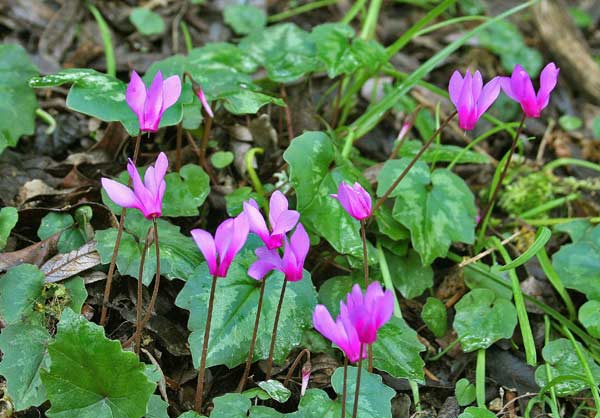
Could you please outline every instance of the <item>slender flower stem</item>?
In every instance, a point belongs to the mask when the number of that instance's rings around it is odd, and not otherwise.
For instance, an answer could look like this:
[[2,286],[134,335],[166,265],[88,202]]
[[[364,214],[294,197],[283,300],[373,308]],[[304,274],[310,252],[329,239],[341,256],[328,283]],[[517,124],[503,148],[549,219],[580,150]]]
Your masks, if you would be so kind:
[[206,169],[207,165],[206,158],[206,151],[208,146],[208,142],[210,137],[212,125],[212,118],[207,114],[203,110],[203,115],[205,119],[205,125],[202,139],[199,152],[199,162],[200,166]]
[[303,349],[298,355],[290,367],[286,376],[283,383],[283,384],[286,388],[292,375],[299,363],[303,356],[306,355],[307,359],[307,362],[311,363],[310,362],[310,358],[311,354],[309,349]]
[[273,327],[272,337],[270,345],[269,354],[267,361],[266,370],[266,380],[269,380],[271,376],[274,350],[277,334],[278,322],[279,322],[281,310],[285,294],[287,283],[287,279],[284,279],[283,285],[281,291],[280,297],[277,308],[274,322]]
[[491,211],[500,188],[507,174],[511,161],[513,155],[515,151],[518,141],[520,135],[526,118],[526,115],[523,113],[521,120],[518,127],[510,149],[508,157],[502,171],[498,182],[493,190],[490,198],[486,207],[481,216],[482,223],[481,221],[482,228],[479,237],[482,238],[484,237],[488,226],[489,216],[491,215]]
[[421,411],[420,397],[418,383],[413,379],[409,379],[409,383],[413,397],[416,412]]
[[339,79],[337,92],[335,101],[334,106],[334,112],[333,114],[331,126],[335,129],[338,121],[340,109],[340,102],[345,79],[345,74],[342,74]]
[[143,250],[141,254],[140,263],[138,272],[137,289],[136,312],[136,328],[134,336],[135,344],[135,353],[139,356],[140,349],[141,345],[142,315],[143,283],[143,274],[146,254],[148,250],[150,244],[152,231],[152,225],[148,231],[145,241]]
[[476,398],[478,407],[485,408],[485,397],[486,391],[485,387],[486,351],[485,349],[479,349],[477,353],[476,370]]
[[176,163],[175,165],[176,171],[179,171],[181,167],[181,159],[182,137],[183,134],[182,129],[182,123],[180,122],[177,126],[176,147]]
[[215,275],[212,279],[209,301],[207,317],[205,328],[203,346],[198,374],[198,379],[195,399],[194,410],[200,414],[201,412],[203,397],[204,377],[205,375],[206,361],[208,350],[209,337],[211,325],[215,293],[217,281],[217,276]]
[[294,133],[292,123],[292,118],[291,111],[289,106],[288,99],[286,91],[284,84],[281,84],[280,89],[280,93],[282,98],[286,105],[284,109],[285,113],[287,128],[289,140],[291,142],[295,136],[294,137]]
[[[369,278],[368,255],[367,251],[366,228],[366,224],[365,220],[360,220],[361,228],[361,235],[363,247],[363,269],[364,273],[365,289],[369,286]],[[371,373],[373,369],[373,356],[372,345],[368,345],[368,371]]]
[[149,305],[146,311],[143,319],[142,326],[144,326],[149,321],[152,314],[159,290],[161,273],[160,275],[161,268],[160,261],[160,252],[158,230],[157,219],[153,219],[154,231],[154,241],[156,257],[156,268],[155,281],[153,291]]
[[345,412],[346,408],[347,388],[347,375],[348,363],[348,359],[345,355],[344,358],[344,368],[343,383],[342,404],[342,410],[341,417],[343,418],[347,417]]
[[355,395],[354,404],[352,418],[357,418],[360,387],[362,367],[362,363],[363,359],[362,357],[363,349],[363,344],[361,344],[360,351],[361,355],[359,360],[356,381]]
[[[126,208],[122,208],[117,235],[109,269],[105,286],[101,313],[101,317],[99,323],[101,326],[105,325],[107,318],[108,304],[109,302],[113,276],[114,274],[118,252],[123,231],[126,214]],[[133,159],[134,166],[136,165],[141,142],[141,132],[137,137],[135,144]],[[131,187],[132,179],[130,178],[128,182],[128,187]]]
[[260,292],[254,326],[251,342],[250,343],[248,357],[246,363],[244,372],[240,381],[237,388],[237,392],[243,392],[249,373],[252,362],[260,319],[263,301],[264,297],[264,293],[267,279],[265,277],[261,283]]
[[376,203],[372,210],[372,214],[376,212],[402,180],[431,144],[440,133],[451,120],[457,115],[457,111],[455,111],[444,120],[425,144],[421,148],[411,161],[394,182]]

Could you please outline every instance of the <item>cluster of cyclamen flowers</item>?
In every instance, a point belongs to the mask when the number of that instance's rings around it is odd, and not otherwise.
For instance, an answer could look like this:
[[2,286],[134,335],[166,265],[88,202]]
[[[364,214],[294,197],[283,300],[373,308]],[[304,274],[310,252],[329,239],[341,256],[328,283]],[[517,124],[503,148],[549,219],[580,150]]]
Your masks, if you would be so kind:
[[540,88],[536,94],[530,77],[521,65],[516,65],[510,77],[495,77],[483,86],[482,74],[477,70],[473,75],[468,69],[463,79],[459,71],[455,71],[450,80],[448,89],[451,101],[456,107],[459,119],[459,126],[465,130],[472,130],[480,118],[496,99],[502,89],[507,96],[520,104],[525,116],[536,118],[540,116],[542,110],[548,105],[551,91],[556,87],[559,70],[554,63],[548,63],[540,74]]
[[[301,214],[288,208],[288,199],[280,192],[275,190],[270,199],[268,213],[268,224],[257,203],[253,199],[244,203],[242,212],[237,216],[223,221],[216,230],[214,237],[207,231],[198,228],[191,231],[191,236],[204,256],[212,281],[196,395],[196,411],[201,412],[204,377],[216,283],[217,278],[225,278],[235,257],[244,246],[250,231],[260,237],[265,245],[255,250],[257,259],[248,269],[249,276],[262,282],[254,329],[245,371],[238,389],[243,389],[253,357],[253,351],[260,317],[266,277],[272,270],[280,271],[284,276],[277,313],[275,318],[266,374],[269,380],[280,311],[287,283],[302,280],[304,265],[310,245],[308,234],[299,220]],[[330,196],[337,199],[350,216],[361,222],[363,244],[366,293],[362,292],[357,284],[340,304],[340,310],[335,322],[324,305],[317,305],[313,314],[314,327],[343,351],[347,360],[359,363],[353,417],[357,412],[361,362],[369,356],[369,369],[372,365],[371,345],[376,341],[378,331],[392,316],[394,309],[394,294],[389,290],[384,291],[378,282],[369,283],[366,255],[366,221],[378,208],[406,173],[402,173],[373,209],[370,194],[359,184],[349,185],[343,182],[339,185],[338,193]],[[456,70],[449,81],[449,95],[456,108],[460,128],[472,130],[479,119],[498,97],[501,89],[512,99],[520,103],[524,117],[539,117],[542,110],[548,105],[550,93],[556,85],[559,69],[551,62],[541,71],[539,91],[535,92],[530,77],[520,65],[516,66],[511,77],[496,77],[484,85],[479,70],[473,74],[467,70],[464,77]],[[166,187],[165,178],[169,163],[164,152],[159,154],[154,165],[147,168],[143,182],[135,166],[140,140],[138,135],[133,160],[129,159],[127,168],[130,178],[128,187],[108,178],[102,178],[101,182],[110,199],[123,208],[112,261],[107,280],[101,323],[104,322],[111,279],[125,216],[125,208],[137,209],[153,223],[157,259],[156,280],[150,304],[143,321],[141,309],[141,280],[144,262],[140,263],[138,286],[138,308],[136,326],[136,352],[139,348],[141,330],[151,313],[158,289],[160,276],[158,235],[156,219],[162,215],[162,202]],[[126,102],[139,119],[140,132],[156,132],[164,112],[176,103],[181,93],[181,79],[174,75],[164,80],[161,73],[157,72],[148,90],[135,70],[126,91]],[[192,84],[207,117],[215,117],[200,86],[192,80]],[[305,390],[311,370],[303,370],[302,389]],[[345,412],[346,381],[344,377],[342,408]],[[416,159],[432,141],[433,137],[423,147]],[[147,237],[145,249],[150,244]]]

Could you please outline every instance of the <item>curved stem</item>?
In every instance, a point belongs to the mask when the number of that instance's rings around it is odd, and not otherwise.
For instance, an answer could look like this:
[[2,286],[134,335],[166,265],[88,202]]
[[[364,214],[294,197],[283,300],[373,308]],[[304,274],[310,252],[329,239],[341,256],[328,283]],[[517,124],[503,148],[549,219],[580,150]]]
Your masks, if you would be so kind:
[[307,362],[310,362],[310,350],[306,348],[305,347],[298,355],[290,367],[286,376],[283,383],[283,384],[286,388],[292,375],[299,363],[303,356],[304,355],[306,354],[307,360]]
[[203,115],[205,119],[205,124],[201,143],[199,151],[199,162],[200,166],[206,169],[207,167],[206,154],[206,150],[208,146],[208,142],[209,140],[212,127],[212,118],[207,114],[203,110]]
[[418,384],[415,380],[411,379],[409,379],[409,383],[413,397],[416,412],[417,411],[421,411],[420,397]]
[[[108,305],[112,283],[118,252],[123,231],[126,214],[126,208],[122,208],[118,229],[110,265],[105,286],[101,313],[101,317],[99,323],[101,326],[105,325],[107,318],[107,313]],[[139,133],[136,140],[135,145],[133,159],[133,163],[136,164],[139,152],[141,140],[141,133]],[[128,187],[131,187],[132,179],[129,177],[128,183]]]
[[143,288],[143,274],[146,254],[148,250],[150,243],[150,238],[152,231],[153,227],[150,227],[147,234],[145,241],[143,250],[141,254],[140,263],[138,272],[137,289],[136,312],[136,328],[134,337],[135,343],[135,351],[139,358],[139,354],[141,343],[142,317],[142,310]]
[[343,418],[347,417],[345,412],[346,408],[347,388],[347,375],[348,363],[348,359],[345,355],[344,358],[344,368],[343,383],[342,404],[342,410],[341,417]]
[[107,22],[97,8],[92,4],[88,2],[87,6],[90,11],[97,22],[103,43],[105,55],[107,74],[113,77],[116,77],[116,62],[114,50],[109,28]]
[[198,379],[195,398],[194,410],[200,414],[202,405],[203,398],[204,376],[205,376],[206,362],[211,324],[216,286],[217,277],[215,274],[212,279],[209,301],[207,317],[205,328],[203,345],[199,369],[198,370]]
[[363,345],[361,342],[360,353],[361,353],[359,361],[358,366],[356,381],[355,395],[353,411],[352,418],[357,418],[360,387],[362,367],[362,361]]
[[253,358],[254,351],[260,319],[263,301],[264,297],[264,293],[267,279],[265,277],[261,283],[259,298],[252,337],[249,348],[249,351],[246,363],[244,372],[240,381],[238,385],[237,392],[243,392],[249,373]]
[[511,146],[508,157],[502,171],[498,182],[493,189],[492,194],[490,198],[486,207],[481,216],[482,222],[482,226],[479,237],[482,238],[484,237],[486,232],[492,208],[500,188],[505,178],[509,168],[511,161],[513,155],[517,145],[518,141],[520,135],[527,115],[523,114]]
[[264,150],[259,147],[249,149],[245,156],[245,163],[247,172],[251,182],[253,186],[257,193],[263,197],[266,196],[261,182],[253,166],[255,154],[263,154]]
[[453,113],[444,120],[429,139],[421,148],[411,161],[394,182],[386,191],[382,196],[376,203],[372,211],[373,215],[377,210],[385,201],[402,180],[431,144],[440,133],[445,127],[456,115],[458,111],[454,111]]
[[273,328],[272,337],[270,345],[269,354],[267,361],[266,370],[266,380],[269,380],[271,376],[274,350],[277,334],[278,322],[279,322],[281,310],[285,294],[287,283],[287,279],[284,280],[276,312]]

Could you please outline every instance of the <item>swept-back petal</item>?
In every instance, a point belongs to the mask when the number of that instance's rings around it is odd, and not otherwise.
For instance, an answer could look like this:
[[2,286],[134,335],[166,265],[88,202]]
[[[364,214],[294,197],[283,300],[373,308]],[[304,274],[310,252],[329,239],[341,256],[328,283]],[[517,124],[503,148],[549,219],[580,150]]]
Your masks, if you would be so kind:
[[548,104],[551,92],[556,86],[558,77],[560,69],[552,62],[545,66],[540,75],[540,87],[537,94],[537,103],[540,111],[545,108]]
[[176,103],[180,96],[181,92],[181,81],[178,75],[168,77],[163,83],[162,86],[163,110],[167,109]]
[[[217,248],[219,252],[220,259],[219,268],[222,277],[225,277],[230,265],[237,254],[245,244],[249,231],[249,222],[246,213],[242,212],[237,217],[232,219],[228,226],[221,231],[221,237],[219,237],[219,229],[216,231],[215,240]],[[222,250],[219,246],[219,239],[225,241],[222,237],[223,233],[227,233],[230,235],[226,247],[224,245]]]
[[497,98],[500,92],[501,86],[501,78],[497,76],[488,82],[483,88],[479,97],[477,104],[477,120],[481,117],[494,102]]
[[147,189],[142,181],[137,169],[133,163],[131,159],[128,161],[127,170],[132,180],[133,190],[136,196],[142,207],[140,209],[144,214],[146,216],[154,211],[155,202],[154,195]]
[[459,105],[460,98],[463,85],[463,78],[460,73],[457,69],[452,75],[450,79],[448,89],[451,101],[457,108]]
[[393,314],[394,308],[394,297],[392,291],[388,289],[378,298],[378,302],[376,306],[375,318],[374,319],[377,330],[390,320]]
[[483,79],[481,74],[479,70],[476,70],[473,76],[472,85],[472,93],[475,100],[477,100],[481,93],[483,85]]
[[135,208],[139,209],[140,203],[132,190],[126,186],[113,180],[106,178],[102,178],[101,181],[103,187],[110,198],[113,202],[122,207],[127,208]]
[[204,256],[208,266],[209,270],[212,275],[217,275],[217,255],[215,245],[215,243],[211,234],[204,230],[200,229],[195,229],[191,231],[192,237],[200,250]]
[[318,304],[313,312],[313,325],[315,329],[325,337],[340,347],[339,341],[344,339],[344,335],[340,334],[340,330],[334,321],[326,307],[324,305]]
[[501,79],[500,84],[501,82],[501,87],[504,92],[508,97],[517,102],[519,102],[519,97],[513,92],[512,87],[512,81],[511,77],[506,77],[504,76],[499,78]]
[[164,110],[163,105],[163,79],[162,74],[159,70],[155,76],[149,89],[148,89],[144,112],[145,125],[143,130],[153,132],[157,131]]
[[296,229],[292,235],[290,245],[295,255],[297,263],[300,264],[301,268],[302,268],[310,247],[310,240],[308,235],[305,229],[301,223],[297,224]]
[[288,201],[284,194],[278,190],[277,190],[272,193],[269,203],[269,221],[272,228],[273,228],[276,221],[280,216],[283,212],[288,210]]
[[206,113],[212,118],[214,118],[213,110],[208,102],[204,93],[202,89],[200,88],[197,93],[197,95]]
[[260,212],[258,208],[253,205],[252,202],[257,203],[252,201],[250,202],[244,202],[243,204],[244,212],[246,213],[249,225],[249,230],[257,235],[265,242],[269,240],[269,231],[263,216]]
[[248,271],[248,275],[253,278],[257,280],[262,280],[270,271],[281,268],[281,259],[277,251],[278,250],[270,250],[265,247],[259,247],[255,252],[257,256],[257,260],[251,265]]
[[270,215],[271,221],[272,234],[284,234],[288,232],[294,228],[298,222],[300,215],[298,211],[292,210],[284,210],[278,217],[273,219]]
[[146,99],[146,88],[144,83],[136,71],[132,71],[131,78],[127,86],[126,93],[126,101],[128,105],[137,116],[139,120],[140,128],[144,123],[144,107]]

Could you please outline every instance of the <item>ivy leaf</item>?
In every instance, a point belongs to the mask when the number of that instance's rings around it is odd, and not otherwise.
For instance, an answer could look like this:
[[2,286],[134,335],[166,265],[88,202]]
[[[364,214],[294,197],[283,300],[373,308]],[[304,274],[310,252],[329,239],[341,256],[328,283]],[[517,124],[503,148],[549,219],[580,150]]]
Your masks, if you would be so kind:
[[252,5],[237,4],[233,4],[225,7],[223,14],[224,14],[224,21],[238,34],[248,34],[265,26],[267,22],[267,17],[264,11]]
[[129,18],[138,31],[143,35],[157,35],[162,34],[165,30],[165,24],[161,16],[157,13],[147,8],[141,7],[136,7],[131,12]]
[[37,299],[41,294],[44,284],[44,275],[36,266],[29,264],[22,264],[8,270],[6,274],[0,278],[0,317],[8,325],[34,318],[39,312],[34,312],[34,305]]
[[16,208],[12,207],[5,207],[0,210],[0,252],[6,246],[8,238],[12,230],[17,223],[18,219],[18,212]]
[[334,147],[330,138],[324,132],[307,132],[294,139],[284,154],[284,160],[290,165],[290,181],[294,187],[297,198],[297,209],[301,214],[303,224],[313,233],[323,237],[340,253],[362,258],[362,243],[359,232],[360,224],[345,211],[336,199],[329,197],[333,193],[337,193],[338,184],[342,181],[353,183],[358,179],[349,167],[341,166],[337,167],[330,172],[329,167],[334,160]]
[[283,23],[268,27],[263,30],[251,33],[240,42],[239,47],[255,60],[264,66],[270,79],[278,83],[288,83],[294,81],[317,68],[316,49],[314,42],[310,39],[309,34],[293,23]]
[[73,250],[81,248],[81,246],[85,244],[86,240],[85,232],[74,227],[75,222],[72,216],[68,213],[54,212],[50,212],[43,217],[37,232],[39,238],[43,240],[59,232],[63,231],[58,242],[58,249],[60,253],[67,253]]
[[423,373],[424,363],[419,354],[426,349],[418,340],[416,331],[409,327],[404,320],[393,316],[390,321],[379,330],[377,340],[373,345],[373,359],[374,367],[380,370],[384,371],[397,378],[405,378],[424,382],[424,378]]
[[[422,265],[430,265],[436,258],[445,256],[452,242],[463,242],[469,244],[474,242],[475,221],[477,212],[473,194],[462,179],[446,169],[436,169],[430,176],[425,163],[417,163],[408,174],[389,196],[397,196],[393,210],[393,217],[409,229],[411,233],[411,239],[414,249],[420,254]],[[377,178],[379,183],[377,192],[381,197],[392,184],[408,163],[408,159],[387,161]]]
[[[68,83],[72,84],[66,103],[70,109],[108,122],[113,121],[120,121],[130,135],[137,135],[139,131],[139,122],[137,117],[127,104],[125,100],[126,84],[118,79],[91,69],[67,69],[54,74],[41,77],[32,77],[29,82],[30,86],[35,88],[52,87]],[[160,127],[176,125],[182,118],[182,97],[179,102],[165,112],[161,120]]]
[[583,325],[591,336],[595,338],[600,338],[600,317],[597,312],[600,312],[600,301],[593,300],[589,300],[584,304],[580,307],[578,315],[579,322]]
[[[339,301],[345,299],[347,294],[351,291],[353,285],[357,283],[351,276],[335,276],[325,281],[320,287],[318,293],[318,299],[320,303],[326,306],[333,318],[336,318],[339,313]],[[361,283],[358,284],[362,287]]]
[[139,418],[145,414],[148,401],[155,388],[155,384],[149,381],[144,372],[146,366],[138,360],[133,352],[123,352],[118,341],[109,340],[104,335],[104,329],[66,308],[62,315],[54,342],[48,346],[51,362],[50,370],[43,370],[41,376],[52,406],[46,413],[51,418],[66,418],[76,416],[83,418],[91,417],[100,418]]
[[147,410],[145,418],[169,418],[167,411],[169,404],[166,402],[158,395],[153,394],[150,398],[147,406]]
[[285,387],[282,383],[277,380],[270,379],[270,380],[258,382],[258,386],[266,392],[270,398],[275,400],[280,403],[285,403],[289,399],[291,395],[291,391]]
[[457,401],[459,405],[464,406],[468,405],[472,403],[476,400],[476,390],[475,385],[471,384],[466,378],[462,378],[456,382],[455,390],[455,394]]
[[[391,418],[391,399],[397,394],[394,390],[383,384],[381,376],[362,370],[358,411],[358,416],[362,418]],[[325,391],[318,389],[309,389],[301,400],[298,412],[286,415],[291,418],[339,418],[341,414],[341,397],[343,386],[343,368],[337,368],[332,376],[331,383],[334,390],[339,396],[335,401],[330,399]],[[348,366],[347,379],[346,417],[351,417],[353,408],[356,383],[357,367]]]
[[454,328],[459,336],[463,351],[468,352],[487,348],[500,339],[511,337],[517,324],[517,318],[516,309],[510,301],[499,297],[491,290],[485,289],[474,289],[465,295],[456,305],[456,314],[454,320]]
[[[542,356],[547,364],[537,367],[535,374],[535,380],[540,387],[544,387],[551,380],[561,377],[572,377],[553,386],[558,396],[567,396],[578,392],[587,388],[588,384],[586,375],[571,341],[565,338],[561,338],[550,342],[542,349]],[[597,385],[600,384],[600,367],[594,360],[588,351],[578,342],[576,343],[582,352],[589,366],[593,377]],[[548,379],[546,365],[548,365],[552,379]]]
[[214,407],[210,415],[211,418],[242,418],[247,417],[247,413],[251,406],[251,401],[241,394],[233,393],[229,393],[213,399]]
[[[249,250],[243,255],[239,255],[230,268],[227,277],[217,281],[210,339],[207,360],[207,367],[223,364],[231,368],[243,363],[246,359],[253,329],[261,283],[247,276],[247,269],[255,258]],[[316,303],[316,294],[309,273],[305,272],[304,277],[300,282],[288,282],[281,313],[274,355],[275,361],[283,361],[291,349],[300,344],[304,330],[312,327],[312,311]],[[194,364],[198,365],[201,352],[211,283],[212,278],[204,262],[191,276],[177,298],[176,305],[190,311],[188,327],[192,332],[189,338]],[[273,324],[282,284],[282,273],[268,275],[254,356],[254,360],[263,359],[268,356]]]
[[2,44],[0,48],[0,113],[2,117],[0,121],[0,154],[7,146],[14,147],[22,135],[30,135],[34,133],[35,125],[35,111],[38,105],[34,91],[26,84],[29,78],[38,74],[38,69],[32,62],[24,48],[16,44]]
[[387,259],[394,286],[406,299],[413,299],[421,295],[427,289],[433,287],[433,270],[430,265],[422,265],[419,255],[416,251],[410,249],[405,257],[393,256],[388,254]]
[[[469,150],[465,151],[463,147],[453,145],[439,144],[435,144],[428,148],[420,158],[420,161],[430,163],[434,161],[441,162],[452,162],[458,155],[462,155],[457,161],[458,164],[484,164],[489,163],[489,158],[485,155],[474,152]],[[423,144],[419,141],[409,140],[404,142],[399,152],[399,156],[402,157],[411,159],[417,155]]]
[[422,310],[421,316],[424,322],[436,337],[440,338],[444,336],[447,331],[448,326],[447,323],[447,311],[443,302],[436,298],[428,297],[426,302]]
[[15,406],[17,411],[21,411],[33,406],[37,406],[41,404],[47,399],[46,392],[40,377],[40,370],[49,366],[50,360],[47,351],[47,345],[51,338],[48,332],[44,326],[24,323],[19,323],[7,326],[0,335],[0,350],[4,354],[0,363],[0,374],[7,380],[7,392]]
[[600,300],[600,225],[585,231],[580,238],[576,240],[571,244],[563,245],[558,252],[553,255],[552,260],[554,268],[561,279],[565,287],[576,290],[585,294],[589,299]]

